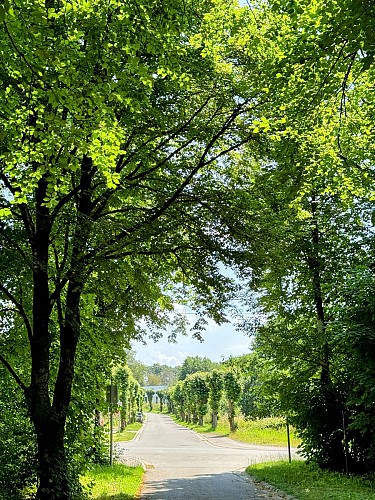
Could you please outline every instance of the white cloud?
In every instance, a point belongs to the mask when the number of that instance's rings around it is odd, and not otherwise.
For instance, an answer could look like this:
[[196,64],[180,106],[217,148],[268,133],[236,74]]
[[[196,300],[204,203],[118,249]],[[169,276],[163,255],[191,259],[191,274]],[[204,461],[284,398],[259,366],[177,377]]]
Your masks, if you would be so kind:
[[172,366],[181,365],[186,357],[199,355],[197,356],[207,357],[214,361],[220,361],[224,358],[250,353],[251,341],[249,337],[238,331],[230,324],[219,326],[212,321],[209,321],[206,332],[203,333],[204,342],[200,342],[190,336],[177,336],[177,343],[171,343],[164,337],[156,342],[149,339],[146,345],[134,343],[134,349],[136,353],[136,358],[148,366],[154,363],[166,364]]

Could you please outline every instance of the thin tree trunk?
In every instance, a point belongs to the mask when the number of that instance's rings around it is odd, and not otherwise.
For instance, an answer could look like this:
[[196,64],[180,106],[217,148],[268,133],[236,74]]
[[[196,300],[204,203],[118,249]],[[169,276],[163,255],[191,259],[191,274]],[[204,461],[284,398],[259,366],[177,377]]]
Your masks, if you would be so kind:
[[308,259],[310,270],[312,273],[314,300],[314,304],[317,317],[317,332],[322,342],[321,351],[321,381],[322,385],[329,385],[330,381],[330,353],[329,346],[326,334],[326,326],[321,279],[321,261],[319,248],[320,246],[320,241],[318,223],[316,215],[316,205],[314,202],[312,205],[313,222],[312,233],[312,253]]
[[212,428],[215,429],[217,428],[218,418],[218,417],[216,412],[212,412]]
[[231,432],[235,432],[237,427],[235,421],[234,405],[233,405],[232,401],[228,401],[228,407],[229,405],[228,414],[228,418]]

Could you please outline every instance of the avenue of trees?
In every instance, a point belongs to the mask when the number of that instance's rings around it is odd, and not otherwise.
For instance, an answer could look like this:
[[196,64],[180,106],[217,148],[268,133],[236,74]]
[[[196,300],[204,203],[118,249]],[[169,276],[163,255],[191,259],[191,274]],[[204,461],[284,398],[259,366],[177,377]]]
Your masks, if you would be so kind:
[[[109,0],[4,0],[0,6],[0,89],[2,106],[0,112],[0,403],[2,412],[0,485],[6,491],[12,469],[13,499],[24,486],[36,486],[35,500],[71,500],[81,495],[78,476],[85,465],[103,389],[118,366],[125,366],[124,351],[133,339],[185,331],[188,322],[176,304],[187,305],[198,317],[191,334],[203,338],[206,318],[223,323],[227,309],[239,296],[238,283],[222,273],[224,266],[233,268],[258,296],[259,321],[245,319],[239,326],[254,336],[254,347],[261,371],[263,397],[258,409],[274,405],[299,429],[305,456],[330,469],[375,470],[375,411],[373,395],[375,369],[374,304],[374,145],[375,7],[370,0],[260,0],[241,7],[233,0]],[[190,373],[188,365],[177,387],[188,384],[193,416],[199,420],[208,404],[217,412],[210,384],[226,395],[229,409],[237,404],[236,378],[229,369],[221,382]],[[125,400],[130,375],[124,370],[121,376]],[[261,383],[249,377],[248,389]]]
[[[268,417],[285,417],[280,406],[279,398],[277,392],[270,393],[266,383],[267,369],[263,360],[255,352],[241,356],[231,358],[220,363],[215,363],[215,367],[209,371],[195,371],[188,374],[174,385],[168,388],[165,395],[170,404],[168,409],[185,422],[203,425],[203,419],[211,421],[212,429],[216,429],[220,416],[227,419],[230,432],[235,432],[237,428],[236,417],[241,415],[247,419],[256,419]],[[201,358],[197,356],[195,359],[197,366],[201,363],[207,363],[207,358]]]

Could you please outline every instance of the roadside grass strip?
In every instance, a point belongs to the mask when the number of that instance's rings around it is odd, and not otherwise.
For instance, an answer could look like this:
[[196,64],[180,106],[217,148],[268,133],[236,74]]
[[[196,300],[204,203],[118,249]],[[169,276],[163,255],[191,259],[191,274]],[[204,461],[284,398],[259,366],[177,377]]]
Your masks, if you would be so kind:
[[133,439],[138,431],[140,430],[143,424],[138,422],[134,422],[134,423],[127,425],[127,427],[121,432],[117,432],[113,434],[113,441],[116,442],[129,441]]
[[[214,433],[218,435],[227,437],[241,442],[258,445],[269,446],[287,446],[287,442],[286,425],[284,419],[278,418],[268,418],[252,420],[246,420],[242,417],[237,418],[238,429],[234,432],[229,432],[229,423],[226,417],[220,417],[216,430],[213,429],[210,422],[205,422],[203,426],[195,424],[190,424],[182,421],[173,416],[172,417],[177,423],[187,427],[199,433]],[[300,439],[295,436],[292,427],[290,433],[291,447],[297,447],[300,443]]]
[[142,467],[130,467],[115,463],[112,467],[108,466],[95,466],[82,477],[81,482],[90,492],[89,498],[93,500],[134,500],[140,490],[144,473]]
[[321,470],[316,466],[300,461],[292,461],[292,463],[284,462],[273,462],[261,463],[249,466],[245,471],[256,481],[263,481],[290,495],[299,500],[375,500],[375,477],[347,476],[343,474]]

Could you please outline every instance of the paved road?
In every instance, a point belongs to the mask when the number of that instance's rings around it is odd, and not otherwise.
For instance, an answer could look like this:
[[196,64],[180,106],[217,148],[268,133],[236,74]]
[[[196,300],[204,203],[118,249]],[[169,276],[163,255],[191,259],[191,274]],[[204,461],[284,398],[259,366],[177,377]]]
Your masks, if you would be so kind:
[[132,459],[139,459],[148,466],[140,499],[167,500],[248,500],[281,499],[273,491],[260,489],[248,477],[243,471],[250,463],[287,458],[286,448],[260,447],[238,443],[227,438],[208,437],[203,438],[185,427],[175,424],[168,415],[156,414],[148,414],[146,423],[134,442],[118,443],[120,455]]

